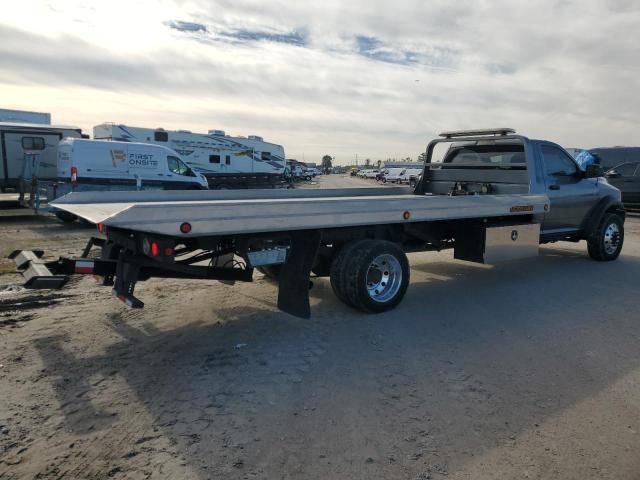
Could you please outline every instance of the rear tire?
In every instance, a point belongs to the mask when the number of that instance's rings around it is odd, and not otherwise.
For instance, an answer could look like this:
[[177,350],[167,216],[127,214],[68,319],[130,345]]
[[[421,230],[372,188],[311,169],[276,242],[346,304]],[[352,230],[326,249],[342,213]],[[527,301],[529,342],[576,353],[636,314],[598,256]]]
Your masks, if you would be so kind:
[[350,304],[362,311],[368,313],[380,313],[394,308],[400,303],[406,292],[410,277],[408,260],[404,252],[395,244],[389,241],[371,240],[359,248],[351,257],[345,267],[345,290]]
[[597,261],[613,261],[619,257],[624,241],[624,222],[620,216],[614,213],[606,213],[597,228],[587,240],[588,246],[588,252],[591,258]]
[[351,306],[345,288],[345,272],[346,264],[350,259],[352,254],[360,248],[370,240],[364,239],[349,242],[343,245],[334,256],[331,264],[330,273],[330,282],[335,295],[339,299],[344,303]]

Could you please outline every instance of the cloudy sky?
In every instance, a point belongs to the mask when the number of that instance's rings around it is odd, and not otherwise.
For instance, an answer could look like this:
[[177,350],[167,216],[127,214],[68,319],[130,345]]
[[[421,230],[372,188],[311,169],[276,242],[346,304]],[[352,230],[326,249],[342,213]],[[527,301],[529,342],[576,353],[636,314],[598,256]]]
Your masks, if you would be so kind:
[[541,0],[537,1],[439,0],[308,0],[304,1],[222,0],[111,0],[107,2],[20,0],[3,9],[0,19],[0,107],[53,112],[54,122],[78,125],[90,133],[93,125],[109,120],[130,125],[199,131],[218,128],[237,135],[257,134],[284,146],[288,157],[314,161],[327,152],[344,164],[358,158],[416,157],[430,138],[443,130],[498,126],[514,127],[523,134],[551,139],[567,146],[640,145],[640,4],[635,0]]

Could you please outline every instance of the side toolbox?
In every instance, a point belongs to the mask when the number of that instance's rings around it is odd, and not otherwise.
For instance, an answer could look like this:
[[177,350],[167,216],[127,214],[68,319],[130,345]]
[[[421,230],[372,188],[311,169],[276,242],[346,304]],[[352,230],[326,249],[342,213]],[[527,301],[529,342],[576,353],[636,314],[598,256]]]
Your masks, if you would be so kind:
[[494,264],[531,257],[539,255],[540,225],[535,223],[514,225],[478,227],[466,229],[455,236],[454,257],[457,259],[487,264]]

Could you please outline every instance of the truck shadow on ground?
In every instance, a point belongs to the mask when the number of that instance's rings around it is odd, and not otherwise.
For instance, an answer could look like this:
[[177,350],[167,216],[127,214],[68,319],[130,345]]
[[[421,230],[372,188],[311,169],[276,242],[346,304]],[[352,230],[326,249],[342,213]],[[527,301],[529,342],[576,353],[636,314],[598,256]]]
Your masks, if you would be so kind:
[[327,279],[319,279],[312,293],[313,319],[299,320],[267,308],[240,307],[214,311],[223,324],[206,317],[165,332],[137,316],[113,314],[106,320],[119,338],[99,356],[85,357],[67,350],[64,335],[40,339],[35,344],[49,373],[67,428],[89,438],[85,447],[99,445],[71,475],[85,476],[113,471],[125,477],[160,471],[167,476],[211,478],[277,477],[328,478],[353,475],[380,478],[448,475],[474,457],[505,444],[564,409],[595,394],[640,365],[640,328],[629,313],[637,310],[637,299],[628,292],[640,274],[640,259],[628,255],[613,263],[594,263],[578,251],[544,248],[538,260],[491,268],[451,262],[426,262],[413,265],[414,279],[405,300],[396,310],[371,317],[337,306]]

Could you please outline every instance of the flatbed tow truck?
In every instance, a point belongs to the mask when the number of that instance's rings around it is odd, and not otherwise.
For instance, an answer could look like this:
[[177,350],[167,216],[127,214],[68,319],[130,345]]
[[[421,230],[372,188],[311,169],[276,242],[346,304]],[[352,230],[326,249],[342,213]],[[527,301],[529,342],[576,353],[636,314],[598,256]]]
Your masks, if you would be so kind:
[[[422,178],[413,190],[406,187],[308,190],[227,191],[98,192],[71,193],[54,201],[56,207],[96,224],[101,236],[91,239],[81,257],[43,261],[41,251],[15,251],[10,255],[25,278],[27,288],[60,288],[74,274],[100,275],[113,294],[132,308],[143,308],[143,302],[134,295],[136,283],[153,277],[218,280],[225,283],[252,281],[254,267],[279,282],[278,308],[293,315],[306,318],[311,316],[308,293],[311,274],[329,277],[336,296],[353,308],[372,313],[390,310],[402,300],[410,281],[407,252],[454,249],[454,258],[473,262],[494,263],[537,255],[540,243],[587,240],[589,256],[600,261],[616,260],[623,246],[625,213],[619,191],[607,183],[598,165],[581,170],[569,154],[556,144],[519,135],[509,128],[444,133],[428,144]],[[448,146],[441,162],[431,163],[435,148]],[[92,247],[100,247],[100,256],[91,256]]]

